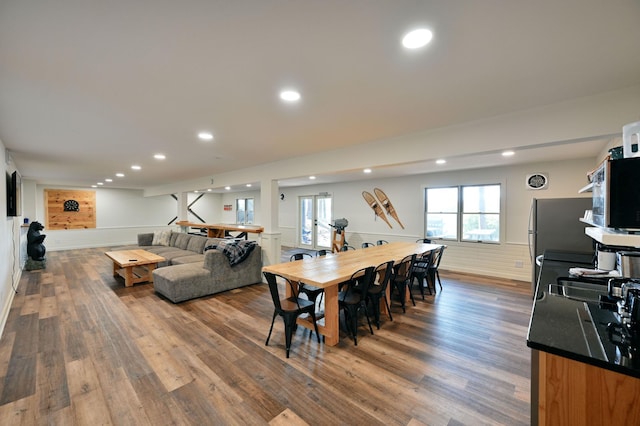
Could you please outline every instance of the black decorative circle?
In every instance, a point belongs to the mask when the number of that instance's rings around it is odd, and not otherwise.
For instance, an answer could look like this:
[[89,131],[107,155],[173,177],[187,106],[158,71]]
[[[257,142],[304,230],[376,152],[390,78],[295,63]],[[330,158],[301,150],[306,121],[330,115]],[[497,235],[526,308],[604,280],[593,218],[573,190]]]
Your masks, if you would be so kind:
[[79,211],[79,203],[75,200],[68,200],[64,202],[64,211]]
[[545,175],[535,174],[531,175],[528,179],[528,183],[529,187],[537,189],[537,188],[541,188],[545,186],[547,181]]

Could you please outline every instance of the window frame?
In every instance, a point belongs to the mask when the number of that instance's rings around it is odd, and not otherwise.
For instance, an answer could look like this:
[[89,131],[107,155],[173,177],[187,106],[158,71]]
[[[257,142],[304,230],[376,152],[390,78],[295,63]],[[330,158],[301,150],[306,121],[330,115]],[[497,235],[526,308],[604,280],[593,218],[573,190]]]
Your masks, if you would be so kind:
[[[236,224],[253,224],[255,217],[255,201],[253,197],[249,197],[247,198],[236,198]],[[239,206],[241,201],[244,203],[244,207],[243,211],[245,220],[241,222],[239,216],[240,210]],[[249,211],[251,212],[251,216],[253,219],[251,221],[247,220],[249,216]],[[251,210],[248,209],[249,201],[251,201]]]
[[[499,244],[503,243],[504,227],[504,213],[505,209],[504,202],[504,185],[501,181],[496,183],[472,184],[446,185],[438,186],[425,186],[423,195],[424,199],[424,234],[427,238],[464,243]],[[499,190],[498,213],[476,212],[464,212],[464,189],[474,187],[491,187],[496,185]],[[497,240],[477,239],[464,238],[464,232],[463,228],[465,215],[470,214],[484,214],[497,216],[498,230]],[[457,188],[457,210],[455,213],[445,212],[429,212],[428,199],[428,190],[445,189],[448,188]],[[455,238],[448,237],[428,236],[429,226],[429,214],[456,214],[456,233]]]

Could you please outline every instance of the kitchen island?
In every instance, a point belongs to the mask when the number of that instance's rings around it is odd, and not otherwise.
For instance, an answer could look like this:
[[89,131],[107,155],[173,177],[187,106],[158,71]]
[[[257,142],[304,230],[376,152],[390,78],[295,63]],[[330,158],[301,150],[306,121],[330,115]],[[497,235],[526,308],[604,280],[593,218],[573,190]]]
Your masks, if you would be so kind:
[[[619,318],[610,303],[600,302],[600,294],[606,295],[606,279],[599,284],[588,283],[584,289],[569,276],[568,267],[559,262],[547,262],[543,261],[542,270],[534,300],[526,344],[532,349],[532,424],[548,425],[581,424],[640,424],[640,368],[638,343],[621,335]],[[558,278],[567,277],[558,284]]]

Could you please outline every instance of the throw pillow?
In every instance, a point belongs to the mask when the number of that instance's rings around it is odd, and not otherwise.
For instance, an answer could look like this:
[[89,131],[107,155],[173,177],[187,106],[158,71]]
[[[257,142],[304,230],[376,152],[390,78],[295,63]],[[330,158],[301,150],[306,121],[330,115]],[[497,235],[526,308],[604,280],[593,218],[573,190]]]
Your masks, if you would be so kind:
[[171,235],[171,231],[169,230],[166,230],[162,231],[158,231],[154,232],[154,236],[153,238],[152,245],[168,246],[169,244],[170,239]]

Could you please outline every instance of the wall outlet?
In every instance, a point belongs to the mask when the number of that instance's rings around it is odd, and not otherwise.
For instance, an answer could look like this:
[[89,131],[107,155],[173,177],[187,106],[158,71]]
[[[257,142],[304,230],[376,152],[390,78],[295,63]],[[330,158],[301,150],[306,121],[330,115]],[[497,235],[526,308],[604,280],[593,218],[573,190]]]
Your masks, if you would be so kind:
[[515,268],[523,268],[523,261],[521,260],[516,260],[515,263]]

